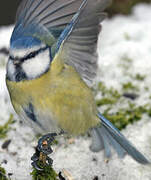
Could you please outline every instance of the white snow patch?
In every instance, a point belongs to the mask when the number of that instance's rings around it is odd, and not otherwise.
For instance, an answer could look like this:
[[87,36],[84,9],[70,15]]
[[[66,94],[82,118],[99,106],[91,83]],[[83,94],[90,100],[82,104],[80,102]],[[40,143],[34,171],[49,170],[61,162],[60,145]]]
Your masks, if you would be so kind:
[[7,27],[1,27],[0,32],[0,48],[5,47],[9,47],[9,45],[11,34],[13,30],[13,26],[8,26],[10,27],[5,28]]

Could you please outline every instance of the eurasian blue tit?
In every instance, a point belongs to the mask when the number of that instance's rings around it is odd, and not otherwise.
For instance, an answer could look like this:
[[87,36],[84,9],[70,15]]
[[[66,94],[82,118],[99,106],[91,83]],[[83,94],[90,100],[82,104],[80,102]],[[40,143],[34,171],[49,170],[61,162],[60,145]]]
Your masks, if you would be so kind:
[[57,133],[64,132],[73,135],[79,135],[91,130],[92,138],[92,144],[89,148],[95,152],[105,149],[105,155],[109,158],[111,155],[111,148],[112,146],[121,158],[127,153],[138,162],[144,164],[150,163],[149,162],[111,123],[98,112],[91,86],[93,80],[97,71],[97,55],[96,51],[98,36],[101,29],[100,23],[107,15],[102,11],[110,4],[110,0],[23,0],[16,14],[16,24],[10,40],[10,56],[7,65],[6,83],[9,91],[12,104],[17,114],[31,126],[36,131],[40,133]]

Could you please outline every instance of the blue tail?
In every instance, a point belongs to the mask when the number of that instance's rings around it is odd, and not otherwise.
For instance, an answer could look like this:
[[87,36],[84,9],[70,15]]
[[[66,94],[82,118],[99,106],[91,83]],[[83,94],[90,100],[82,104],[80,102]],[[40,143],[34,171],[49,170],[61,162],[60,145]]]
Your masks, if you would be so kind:
[[138,151],[120,132],[117,128],[115,128],[111,122],[110,122],[103,116],[99,113],[98,115],[101,121],[101,126],[96,128],[92,129],[92,136],[93,140],[92,144],[90,148],[91,150],[96,152],[102,150],[100,149],[105,149],[105,154],[108,159],[111,155],[111,151],[110,146],[111,146],[115,149],[118,154],[120,158],[122,158],[127,154],[129,154],[133,159],[142,164],[146,164],[150,163],[145,157],[145,156]]

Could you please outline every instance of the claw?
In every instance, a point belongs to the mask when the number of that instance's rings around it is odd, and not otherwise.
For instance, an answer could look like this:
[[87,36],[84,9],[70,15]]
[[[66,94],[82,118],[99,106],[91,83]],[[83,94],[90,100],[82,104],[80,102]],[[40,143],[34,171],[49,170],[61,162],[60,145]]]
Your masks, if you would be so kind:
[[39,139],[38,144],[42,144],[44,140],[45,142],[45,140],[50,143],[54,140],[55,135],[56,136],[58,135],[55,133],[51,133],[47,134],[43,136]]
[[42,152],[47,155],[52,153],[53,152],[51,147],[50,146],[52,142],[53,142],[55,138],[54,137],[58,135],[55,133],[50,133],[46,135],[45,135],[41,138],[39,139],[37,148],[38,150],[38,151]]
[[34,154],[33,155],[31,158],[32,161],[38,161],[39,159],[39,158],[36,153]]
[[43,145],[42,145],[39,147],[38,145],[37,149],[41,152],[47,155],[51,154],[53,151],[51,147],[49,146],[50,147]]
[[32,162],[31,164],[35,169],[39,171],[43,171],[43,168],[40,168],[37,163],[39,162],[37,161]]
[[53,162],[53,160],[47,156],[48,165],[51,166],[52,166]]
[[[33,167],[39,171],[43,171],[43,168],[40,168],[38,165],[38,161],[39,163],[40,159],[36,154],[36,152],[31,158],[31,159],[33,162],[31,164]],[[44,163],[43,161],[44,166],[48,166],[46,165],[52,166],[53,162],[53,160],[47,156],[46,157],[47,164],[46,162]]]

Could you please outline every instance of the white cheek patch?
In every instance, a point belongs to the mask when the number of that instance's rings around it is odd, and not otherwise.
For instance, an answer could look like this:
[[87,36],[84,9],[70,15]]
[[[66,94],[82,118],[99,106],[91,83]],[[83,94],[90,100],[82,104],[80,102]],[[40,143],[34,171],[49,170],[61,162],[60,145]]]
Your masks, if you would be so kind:
[[32,79],[38,77],[44,73],[49,68],[50,64],[50,62],[49,49],[46,50],[40,53],[36,56],[35,57],[25,61],[24,63],[23,61],[22,68],[24,72],[25,72],[27,77],[30,79]]

